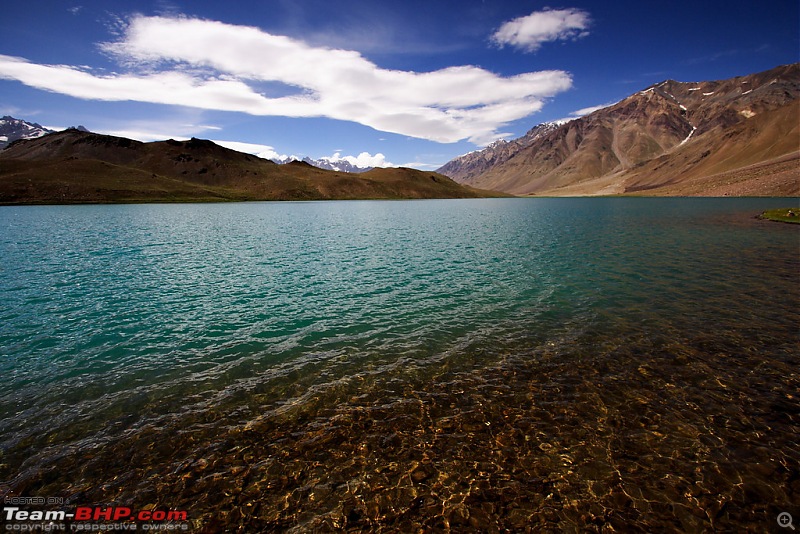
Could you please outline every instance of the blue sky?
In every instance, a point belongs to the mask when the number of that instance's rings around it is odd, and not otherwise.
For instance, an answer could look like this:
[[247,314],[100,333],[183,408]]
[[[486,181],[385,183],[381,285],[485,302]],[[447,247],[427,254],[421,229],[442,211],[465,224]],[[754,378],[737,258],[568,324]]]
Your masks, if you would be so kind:
[[454,157],[499,139],[519,137],[537,123],[579,115],[668,78],[683,81],[719,79],[756,72],[800,60],[800,5],[796,0],[659,2],[579,1],[556,4],[535,1],[431,0],[394,2],[311,0],[284,0],[219,2],[166,0],[132,1],[54,1],[6,3],[0,22],[0,112],[55,128],[81,124],[94,131],[148,140],[196,137],[211,139],[253,153],[318,157],[360,156],[359,163],[404,165],[433,170]]

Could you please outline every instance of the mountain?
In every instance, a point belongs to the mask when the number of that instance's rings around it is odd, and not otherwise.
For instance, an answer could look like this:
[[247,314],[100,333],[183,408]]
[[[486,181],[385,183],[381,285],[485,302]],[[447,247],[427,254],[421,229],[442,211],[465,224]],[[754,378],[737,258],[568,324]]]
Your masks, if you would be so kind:
[[36,123],[32,123],[9,116],[3,116],[0,120],[0,151],[11,143],[19,139],[30,139],[40,137],[49,133],[53,133],[53,131],[43,127]]
[[362,173],[370,170],[374,167],[360,167],[344,159],[336,159],[328,158],[312,159],[307,157],[302,160],[313,166],[324,169],[349,173]]
[[460,183],[471,184],[483,174],[493,167],[504,163],[523,149],[529,146],[541,137],[553,131],[568,121],[558,121],[539,124],[527,132],[525,136],[510,141],[502,140],[495,141],[484,149],[467,153],[452,160],[435,171],[452,178]]
[[506,158],[502,158],[467,178],[449,169],[452,162],[441,168],[441,172],[476,187],[518,194],[577,195],[610,194],[685,195],[796,195],[800,193],[800,64],[792,64],[755,74],[718,81],[694,82],[663,81],[634,94],[615,104],[578,119],[565,123],[538,137]]
[[279,164],[284,164],[296,161],[301,161],[315,167],[327,170],[350,173],[362,173],[373,169],[373,167],[360,167],[343,158],[334,159],[325,157],[317,159],[313,159],[309,157],[305,157],[301,159],[293,156],[283,158],[274,158],[269,161]]
[[59,203],[255,200],[318,200],[327,199],[470,198],[496,195],[460,185],[443,175],[406,168],[375,169],[361,174],[352,174],[323,170],[302,162],[295,162],[283,165],[225,148],[207,140],[167,141],[144,143],[129,139],[71,129],[34,139],[16,141],[0,152],[0,204]]

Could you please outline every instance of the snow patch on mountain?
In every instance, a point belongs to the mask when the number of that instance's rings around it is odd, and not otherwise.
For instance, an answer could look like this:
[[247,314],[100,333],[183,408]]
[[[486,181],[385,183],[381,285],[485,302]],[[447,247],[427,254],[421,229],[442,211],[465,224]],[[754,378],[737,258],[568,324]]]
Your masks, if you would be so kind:
[[692,129],[686,138],[682,140],[680,144],[678,145],[680,146],[684,144],[689,141],[689,140],[693,135],[697,129],[696,126],[692,126]]
[[341,156],[341,152],[336,152],[331,156],[318,158],[302,157],[294,156],[276,155],[266,158],[278,164],[285,164],[294,161],[301,161],[322,169],[351,173],[358,173],[365,172],[377,167],[392,167],[396,165],[386,160],[385,154],[379,153],[373,155],[367,152],[362,152],[357,156]]
[[319,168],[341,172],[357,173],[364,172],[376,167],[391,167],[395,165],[387,160],[383,153],[373,155],[367,152],[362,152],[357,156],[342,156],[339,150],[331,156],[314,159],[306,156],[280,154],[272,146],[260,144],[232,141],[215,140],[214,142],[227,148],[254,155],[260,158],[269,160],[279,164],[285,164],[295,161],[300,161]]
[[54,131],[44,127],[37,123],[32,123],[9,116],[3,116],[0,120],[0,151],[13,142],[20,139],[31,139],[38,138],[53,132]]

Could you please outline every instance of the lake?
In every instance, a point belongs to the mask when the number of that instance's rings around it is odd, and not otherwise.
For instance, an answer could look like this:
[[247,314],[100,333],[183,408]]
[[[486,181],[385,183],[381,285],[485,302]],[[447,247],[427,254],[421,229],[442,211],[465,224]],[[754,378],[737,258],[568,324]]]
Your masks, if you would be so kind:
[[797,199],[714,199],[597,198],[0,207],[0,487],[4,496],[57,497],[63,510],[98,504],[144,509],[186,510],[192,531],[439,531],[602,530],[771,530],[783,510],[800,520],[800,373],[800,227],[754,219],[765,208],[797,205]]

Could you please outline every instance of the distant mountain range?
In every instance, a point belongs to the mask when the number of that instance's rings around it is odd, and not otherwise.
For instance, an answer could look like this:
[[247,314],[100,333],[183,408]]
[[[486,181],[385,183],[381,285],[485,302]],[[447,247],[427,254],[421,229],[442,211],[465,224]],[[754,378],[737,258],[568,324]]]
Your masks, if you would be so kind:
[[[34,139],[50,133],[54,134],[55,130],[48,129],[38,124],[8,116],[4,116],[0,121],[0,151],[13,142],[20,139]],[[299,158],[291,156],[286,158],[274,158],[270,160],[279,164],[285,164],[295,161],[301,161],[318,168],[340,172],[362,173],[370,170],[374,167],[360,167],[343,158],[332,158],[326,157],[315,159],[309,157]],[[82,126],[74,128],[80,131],[89,132],[86,128]]]
[[[7,116],[0,119],[0,202],[48,201],[56,193],[33,190],[54,180],[42,174],[47,167],[73,185],[56,196],[64,201],[100,201],[118,196],[98,186],[102,194],[74,194],[78,172],[105,179],[116,173],[144,180],[132,190],[124,188],[132,184],[119,184],[128,196],[139,190],[147,199],[159,197],[148,186],[193,198],[380,198],[485,195],[486,189],[518,195],[586,195],[609,194],[747,196],[800,196],[800,64],[791,64],[755,74],[718,81],[694,82],[663,81],[581,118],[537,125],[517,140],[497,141],[484,149],[460,156],[438,169],[438,174],[402,170],[411,181],[426,175],[441,186],[446,176],[483,192],[464,189],[389,190],[372,182],[382,169],[361,168],[342,158],[274,160],[287,170],[279,174],[269,161],[225,149],[208,141],[142,143],[128,139],[92,134],[82,126],[58,133],[33,123]],[[313,167],[333,171],[342,189],[307,180]],[[269,176],[286,175],[303,182],[268,188],[253,178],[266,172]],[[360,173],[365,183],[344,185],[342,173]],[[157,180],[179,180],[180,186],[145,181],[142,172]],[[30,178],[28,190],[18,182],[23,176]],[[223,188],[216,192],[206,186]]]
[[463,186],[440,174],[405,168],[379,168],[358,175],[320,169],[303,162],[293,162],[283,165],[222,147],[210,141],[198,139],[145,143],[125,138],[97,134],[73,128],[31,139],[18,140],[0,152],[0,204],[62,203],[256,200],[389,199],[414,198],[471,198],[498,195]]
[[0,120],[0,151],[11,143],[19,139],[28,139],[37,138],[53,132],[52,130],[45,128],[39,124],[28,122],[8,116],[3,116]]
[[325,158],[313,159],[309,157],[305,157],[301,159],[296,157],[291,156],[284,158],[273,158],[270,160],[278,164],[286,164],[295,161],[300,161],[318,168],[340,172],[355,173],[362,173],[373,169],[373,167],[360,167],[344,159]]
[[517,194],[574,195],[616,194],[679,195],[800,195],[800,64],[792,64],[756,74],[719,81],[693,82],[663,81],[636,93],[617,103],[580,118],[560,124],[543,124],[532,129],[522,138],[508,142],[497,142],[485,149],[456,158],[437,171],[475,187]]

